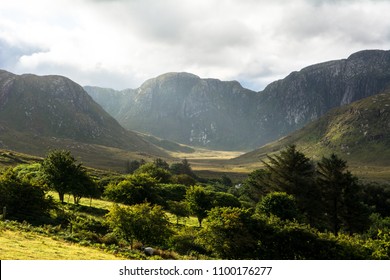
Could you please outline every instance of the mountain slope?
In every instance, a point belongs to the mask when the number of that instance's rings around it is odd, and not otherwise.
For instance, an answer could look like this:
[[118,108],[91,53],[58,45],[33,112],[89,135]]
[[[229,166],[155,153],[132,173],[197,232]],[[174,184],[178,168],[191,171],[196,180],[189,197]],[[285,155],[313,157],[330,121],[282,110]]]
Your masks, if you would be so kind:
[[293,72],[284,79],[270,84],[261,92],[257,110],[257,128],[259,132],[257,144],[263,144],[281,137],[302,127],[309,122],[318,118],[333,108],[347,104],[363,98],[377,94],[390,86],[390,51],[371,50],[358,52],[345,59],[327,62],[307,67],[298,72]]
[[224,82],[214,79],[201,79],[197,76],[186,73],[168,73],[147,81],[138,89],[125,92],[118,92],[110,97],[120,100],[124,97],[128,101],[121,101],[120,107],[114,108],[112,100],[108,98],[106,92],[90,87],[86,88],[87,92],[120,122],[126,128],[154,135],[161,138],[191,145],[220,149],[245,148],[243,141],[252,127],[251,115],[254,111],[256,93],[243,88],[238,82]]
[[164,154],[162,151],[132,132],[125,130],[86,93],[81,86],[62,76],[53,76],[17,75],[4,71],[0,71],[0,146],[11,149],[15,148],[19,150],[29,146],[37,151],[47,149],[44,143],[58,139],[80,143],[103,145],[109,147],[158,155]]
[[236,149],[245,150],[253,149],[291,133],[323,115],[331,109],[376,94],[390,87],[390,51],[369,50],[355,53],[346,59],[331,61],[310,66],[305,68],[269,85],[262,92],[255,92],[244,88],[237,82],[224,82],[213,79],[201,79],[197,76],[186,73],[168,73],[147,81],[139,89],[118,92],[90,87],[86,88],[87,92],[126,128],[148,133],[158,137],[186,144],[211,148],[232,150]]
[[257,162],[267,154],[279,151],[288,145],[296,144],[300,150],[314,159],[319,159],[324,155],[328,155],[333,152],[338,154],[349,161],[362,164],[370,164],[386,166],[390,165],[390,89],[381,93],[332,110],[317,120],[310,123],[303,128],[277,141],[268,144],[256,150],[236,158],[232,162],[238,164]]

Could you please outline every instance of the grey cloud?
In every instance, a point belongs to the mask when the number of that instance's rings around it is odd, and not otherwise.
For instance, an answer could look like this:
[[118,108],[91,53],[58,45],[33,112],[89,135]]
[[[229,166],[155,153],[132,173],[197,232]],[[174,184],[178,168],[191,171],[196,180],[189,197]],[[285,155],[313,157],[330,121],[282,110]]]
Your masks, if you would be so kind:
[[31,54],[42,52],[47,50],[44,49],[36,46],[24,44],[12,44],[1,38],[0,39],[0,68],[12,71],[14,69],[20,58],[26,55],[33,55]]

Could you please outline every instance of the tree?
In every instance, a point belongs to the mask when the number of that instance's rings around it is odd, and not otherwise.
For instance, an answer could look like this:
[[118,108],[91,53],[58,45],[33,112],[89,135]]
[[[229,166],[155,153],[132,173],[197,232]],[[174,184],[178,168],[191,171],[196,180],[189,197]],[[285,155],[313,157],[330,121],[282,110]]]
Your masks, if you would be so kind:
[[331,228],[334,234],[337,235],[343,225],[351,232],[362,230],[368,223],[368,212],[366,207],[362,204],[361,189],[357,182],[357,178],[353,176],[347,169],[346,161],[342,160],[337,155],[333,154],[328,158],[324,157],[318,163],[317,171],[318,175],[317,180],[320,187],[321,193]]
[[181,163],[173,163],[170,168],[171,172],[176,175],[185,174],[195,179],[197,178],[190,165],[190,164],[187,159],[183,159]]
[[169,164],[165,161],[160,158],[158,158],[153,161],[155,162],[153,162],[156,167],[161,168],[167,170],[169,170]]
[[237,197],[231,194],[223,192],[211,192],[210,195],[211,195],[212,203],[213,207],[241,207],[241,204]]
[[189,217],[190,211],[189,213],[188,204],[185,202],[187,201],[169,201],[167,202],[168,206],[168,211],[174,215],[176,216],[176,223],[178,226],[179,220],[180,218],[184,218]]
[[319,192],[315,183],[315,168],[312,162],[302,153],[297,150],[295,145],[291,145],[277,155],[272,157],[268,156],[269,162],[263,162],[269,175],[265,182],[268,188],[277,191],[285,192],[294,196],[296,200],[299,209],[307,218],[310,224],[314,224],[318,218],[320,206],[319,208],[320,199]]
[[75,204],[77,204],[81,197],[93,194],[96,190],[92,180],[89,176],[86,170],[81,164],[77,164],[75,159],[69,151],[61,150],[54,150],[49,153],[42,163],[41,168],[42,166],[43,177],[44,181],[48,184],[50,188],[58,192],[61,203],[63,203],[65,193],[70,193],[74,195]]
[[146,163],[145,160],[141,159],[140,161],[135,160],[129,161],[131,160],[127,160],[125,164],[125,173],[130,174],[134,173],[136,170]]
[[115,234],[123,238],[129,243],[131,248],[133,248],[134,241],[137,240],[144,244],[153,245],[163,245],[169,237],[171,233],[169,226],[169,220],[161,206],[156,205],[152,206],[148,203],[144,203],[131,206],[121,206],[115,205],[106,216],[109,226]]
[[206,249],[218,258],[227,259],[246,259],[255,257],[258,245],[258,241],[252,227],[254,222],[251,217],[252,215],[250,210],[246,209],[227,207],[215,207],[209,211],[208,217],[203,230],[199,235],[199,242],[204,245]]
[[153,163],[146,163],[136,170],[135,174],[140,174],[144,173],[148,174],[159,182],[162,183],[168,183],[170,182],[171,174],[168,170],[163,168],[159,167]]
[[190,210],[192,214],[194,214],[198,219],[199,225],[201,228],[203,219],[207,217],[207,211],[211,209],[212,207],[212,198],[209,192],[206,191],[203,187],[199,186],[193,186],[188,189],[186,193],[186,199]]
[[0,177],[0,208],[6,207],[7,217],[11,219],[34,221],[38,221],[43,217],[48,215],[48,211],[53,207],[52,201],[45,196],[43,189],[35,185],[31,184],[28,180],[24,180],[18,177],[16,172],[11,169],[7,169]]
[[90,197],[90,198],[98,196],[99,190],[98,192],[98,187],[95,181],[92,179],[84,168],[80,168],[76,170],[77,174],[74,174],[75,178],[77,178],[71,188],[70,191],[74,198],[74,202],[77,206],[78,205],[82,197]]
[[129,205],[137,204],[142,203],[146,201],[151,203],[155,203],[159,200],[157,196],[156,190],[157,180],[148,174],[143,173],[136,174],[130,175],[124,180],[116,184],[114,183],[110,183],[105,190],[104,195],[109,199],[118,203],[123,203]]
[[249,203],[253,206],[258,203],[261,197],[272,191],[269,184],[270,178],[270,174],[267,170],[263,169],[259,169],[251,172],[240,188],[237,191],[237,195],[239,196],[240,200]]
[[293,196],[283,192],[273,192],[268,194],[260,201],[258,205],[258,209],[269,217],[270,215],[274,215],[278,217],[283,220],[292,220],[297,217],[298,211],[295,200]]
[[65,193],[69,193],[73,184],[74,184],[75,180],[74,174],[79,173],[79,169],[81,168],[81,164],[76,164],[76,161],[69,151],[61,150],[54,150],[49,153],[42,163],[42,169],[46,183],[48,184],[50,188],[58,192],[60,201],[63,203]]

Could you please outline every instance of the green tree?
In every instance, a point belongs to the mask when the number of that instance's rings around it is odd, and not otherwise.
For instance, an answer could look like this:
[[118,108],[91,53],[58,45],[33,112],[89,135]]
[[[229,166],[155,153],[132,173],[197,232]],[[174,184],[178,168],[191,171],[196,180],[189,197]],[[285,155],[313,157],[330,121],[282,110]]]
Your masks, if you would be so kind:
[[148,203],[144,203],[131,206],[121,206],[115,205],[106,216],[109,226],[114,233],[128,241],[132,249],[135,240],[150,245],[163,245],[167,241],[171,234],[171,231],[169,227],[169,220],[161,206],[155,205],[153,206]]
[[135,174],[140,174],[144,173],[148,174],[159,182],[162,183],[168,183],[170,182],[171,174],[169,171],[163,168],[159,167],[153,163],[146,163],[136,170]]
[[76,194],[76,197],[82,193],[83,195],[86,193],[79,191],[84,185],[88,176],[82,164],[77,164],[75,159],[69,151],[61,150],[54,150],[49,153],[42,163],[43,178],[50,188],[54,190],[58,193],[60,201],[63,203],[65,193],[71,193]]
[[187,159],[183,159],[181,163],[173,163],[170,168],[171,172],[176,175],[185,174],[195,179],[197,178],[190,165],[190,164]]
[[207,217],[207,211],[211,209],[212,207],[212,198],[211,194],[202,187],[200,186],[193,186],[188,189],[186,193],[186,199],[190,210],[192,214],[194,214],[198,219],[199,225],[201,228],[203,219]]
[[78,205],[82,197],[87,197],[91,198],[94,197],[98,197],[99,191],[98,192],[98,187],[96,183],[87,172],[84,168],[79,168],[74,175],[77,180],[76,179],[71,187],[70,192],[73,195],[75,204]]
[[272,157],[268,156],[269,162],[263,162],[269,175],[264,183],[272,190],[285,192],[294,196],[296,200],[299,210],[307,217],[309,224],[316,224],[319,217],[320,201],[320,195],[316,184],[315,183],[315,168],[312,162],[302,153],[297,150],[295,145],[291,145],[277,155]]
[[252,227],[253,223],[251,211],[247,209],[226,207],[215,207],[209,211],[208,217],[205,226],[199,236],[199,242],[210,252],[216,257],[224,259],[245,259],[252,258],[256,255],[256,251],[258,246],[258,241]]
[[12,219],[32,221],[38,221],[42,218],[48,215],[48,211],[54,206],[52,200],[47,198],[42,188],[32,184],[27,180],[20,179],[17,173],[11,169],[7,169],[4,173],[0,175],[0,208],[6,207],[7,218]]
[[260,212],[265,213],[268,217],[274,215],[278,217],[283,220],[292,220],[298,217],[298,211],[295,200],[293,196],[283,192],[273,192],[268,194],[259,202],[257,207]]
[[153,161],[153,162],[156,167],[161,168],[166,170],[170,170],[168,169],[170,168],[168,163],[160,158],[158,158]]
[[180,217],[181,218],[188,218],[190,213],[187,202],[185,201],[169,201],[167,202],[168,206],[168,211],[174,215],[176,216],[176,224],[178,225]]
[[123,203],[129,205],[137,204],[142,203],[146,201],[151,203],[155,203],[159,200],[156,193],[157,180],[148,174],[144,173],[139,173],[130,175],[125,179],[116,184],[117,183],[110,183],[105,190],[104,195],[109,199],[118,203]]
[[130,174],[134,173],[134,172],[144,164],[147,163],[143,160],[138,161],[136,160],[131,160],[133,161],[127,160],[125,164],[125,173]]
[[212,203],[213,207],[241,207],[241,204],[237,197],[231,194],[223,192],[211,192],[210,195],[211,195]]
[[328,158],[324,157],[318,163],[317,174],[318,172],[317,180],[320,187],[321,193],[331,228],[334,234],[337,235],[343,225],[350,232],[362,231],[368,224],[368,213],[367,209],[362,202],[362,190],[357,182],[357,178],[353,176],[347,169],[346,161],[342,160],[337,155],[333,154]]

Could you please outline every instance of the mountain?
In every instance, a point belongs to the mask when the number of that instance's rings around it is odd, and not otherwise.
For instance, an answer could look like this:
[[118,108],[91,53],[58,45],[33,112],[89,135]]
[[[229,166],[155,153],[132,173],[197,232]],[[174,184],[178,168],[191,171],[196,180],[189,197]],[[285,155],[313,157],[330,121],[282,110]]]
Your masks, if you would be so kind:
[[113,93],[112,90],[86,87],[86,91],[126,128],[150,134],[165,139],[185,144],[220,149],[243,148],[247,147],[243,141],[253,127],[253,113],[255,109],[256,92],[244,88],[236,81],[225,82],[215,79],[202,79],[192,74],[186,73],[167,73],[156,78],[148,80],[137,89]]
[[332,109],[378,93],[390,87],[390,51],[368,50],[355,53],[346,59],[331,61],[309,66],[267,86],[263,91],[255,92],[244,88],[237,82],[226,82],[214,79],[202,79],[189,73],[168,73],[147,81],[138,89],[119,91],[89,87],[84,89],[126,128],[153,135],[157,137],[185,144],[216,149],[238,150],[250,150],[280,138],[300,128],[323,115]]
[[355,53],[346,59],[331,61],[310,66],[305,68],[298,72],[293,72],[282,80],[271,83],[260,94],[260,99],[257,108],[257,121],[256,128],[259,133],[256,143],[262,145],[286,135],[302,127],[309,122],[318,118],[333,108],[348,104],[360,99],[377,94],[390,87],[390,51],[368,50]]
[[233,160],[232,163],[239,164],[258,162],[260,158],[264,158],[266,154],[271,154],[279,151],[289,145],[296,144],[298,149],[314,159],[319,159],[324,155],[328,155],[331,153],[336,153],[350,162],[354,162],[362,164],[390,166],[390,88],[379,94],[333,109],[318,119],[308,124],[303,128],[277,141],[268,144],[256,150],[243,155]]
[[154,155],[164,155],[162,150],[132,132],[126,130],[120,126],[118,122],[102,109],[84,90],[81,86],[62,76],[38,76],[29,74],[17,75],[4,71],[0,71],[0,148],[13,149],[24,152],[33,152],[41,155],[47,152],[48,147],[65,146],[79,146],[80,151],[83,145],[97,145],[135,152],[141,152]]

